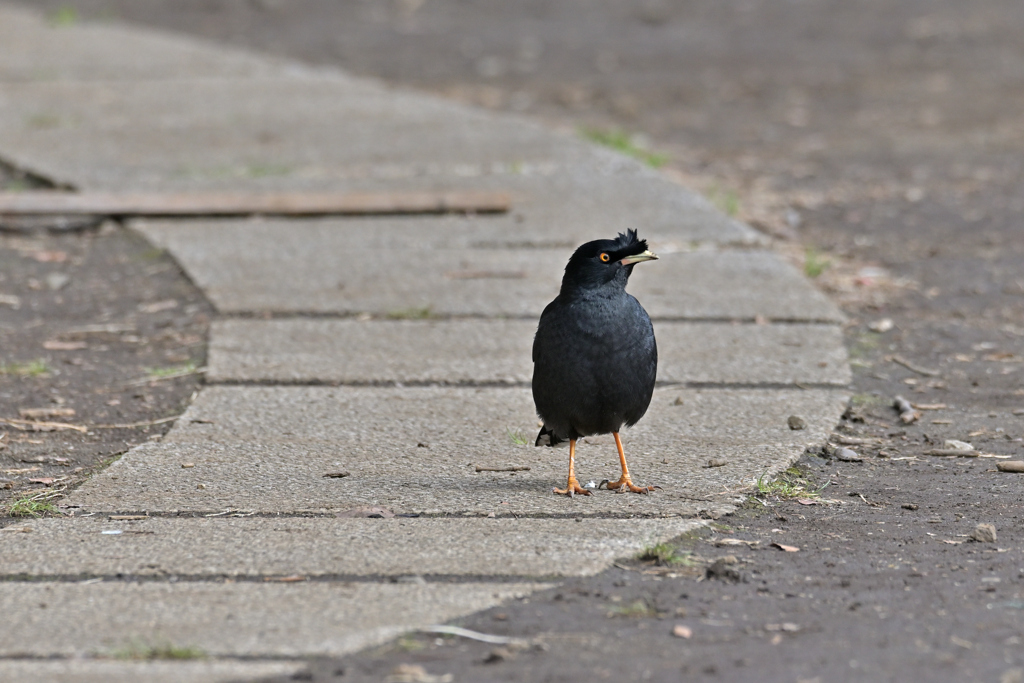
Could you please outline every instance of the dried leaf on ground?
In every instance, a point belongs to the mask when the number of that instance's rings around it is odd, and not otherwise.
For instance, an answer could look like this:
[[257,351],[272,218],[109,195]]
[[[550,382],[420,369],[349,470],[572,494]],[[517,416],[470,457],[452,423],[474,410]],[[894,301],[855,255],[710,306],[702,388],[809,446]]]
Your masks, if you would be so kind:
[[732,538],[725,538],[723,539],[719,539],[714,542],[714,545],[719,547],[730,546],[741,546],[752,547],[757,545],[761,542],[754,540],[747,540]]
[[89,345],[83,341],[71,341],[47,340],[42,343],[43,349],[57,351],[70,351],[86,349]]
[[35,419],[59,417],[70,417],[75,415],[75,410],[70,408],[33,408],[29,409],[19,409],[19,416],[28,419]]
[[35,251],[30,254],[31,258],[39,262],[46,263],[54,263],[65,262],[68,258],[67,252],[54,250],[50,251],[43,251]]
[[391,674],[385,679],[386,683],[450,683],[454,680],[452,674],[434,675],[428,674],[422,666],[409,664],[400,664],[393,669]]
[[0,422],[5,423],[21,431],[48,432],[48,431],[71,430],[77,431],[85,433],[89,430],[86,427],[72,424],[8,418],[0,418]]
[[777,542],[772,542],[771,546],[779,549],[785,552],[797,552],[801,549],[799,547],[782,544]]

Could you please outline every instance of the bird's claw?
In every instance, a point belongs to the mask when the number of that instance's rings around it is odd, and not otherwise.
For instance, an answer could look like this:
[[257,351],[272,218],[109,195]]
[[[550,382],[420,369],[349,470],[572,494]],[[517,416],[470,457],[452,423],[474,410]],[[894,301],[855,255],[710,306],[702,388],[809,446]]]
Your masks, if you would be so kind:
[[571,498],[573,498],[575,494],[590,496],[592,492],[582,487],[581,487],[576,479],[573,478],[568,480],[566,488],[564,489],[553,488],[553,493],[561,495],[567,495]]
[[604,480],[599,484],[598,488],[605,487],[609,490],[618,493],[623,493],[630,492],[644,494],[648,494],[663,487],[657,486],[635,486],[629,478],[621,478],[617,482],[611,482],[608,480]]

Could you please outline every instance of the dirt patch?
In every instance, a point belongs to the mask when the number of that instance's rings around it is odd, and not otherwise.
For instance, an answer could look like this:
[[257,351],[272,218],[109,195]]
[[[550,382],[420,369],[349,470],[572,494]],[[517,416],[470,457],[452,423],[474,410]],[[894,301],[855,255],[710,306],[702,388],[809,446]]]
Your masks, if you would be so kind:
[[[159,438],[171,427],[171,418],[181,414],[200,385],[211,307],[168,256],[117,223],[107,222],[90,229],[68,231],[69,223],[37,224],[32,229],[0,231],[0,511],[4,516],[17,501],[34,500],[15,506],[15,513],[45,513],[47,504],[57,506],[50,513],[74,513],[63,505],[64,493],[133,446]],[[34,181],[0,165],[0,189],[23,189]]]

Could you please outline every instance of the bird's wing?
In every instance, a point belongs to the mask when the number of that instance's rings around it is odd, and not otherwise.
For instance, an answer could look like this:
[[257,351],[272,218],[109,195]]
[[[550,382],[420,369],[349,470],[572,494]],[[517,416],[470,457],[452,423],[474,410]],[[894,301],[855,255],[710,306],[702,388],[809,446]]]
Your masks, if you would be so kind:
[[538,326],[538,332],[536,333],[532,350],[532,362],[536,363],[538,359],[538,340],[540,336],[540,328],[544,325],[545,319],[554,314],[553,310],[557,301],[557,299],[549,303],[545,308],[540,318]]

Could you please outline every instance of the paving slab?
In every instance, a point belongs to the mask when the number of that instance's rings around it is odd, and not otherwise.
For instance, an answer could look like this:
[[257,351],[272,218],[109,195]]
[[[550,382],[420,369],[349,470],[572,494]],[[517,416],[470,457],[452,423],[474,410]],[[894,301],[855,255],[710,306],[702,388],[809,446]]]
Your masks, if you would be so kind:
[[158,244],[202,235],[203,239],[255,238],[261,234],[274,239],[322,239],[329,245],[371,241],[375,248],[525,248],[552,247],[571,249],[600,235],[610,237],[629,228],[637,228],[646,239],[656,241],[663,251],[693,250],[695,244],[756,245],[765,243],[764,236],[721,214],[709,202],[664,177],[636,169],[633,161],[615,159],[612,168],[605,169],[607,153],[595,148],[586,160],[570,165],[556,165],[533,171],[500,166],[462,168],[459,173],[449,169],[399,171],[378,166],[348,169],[349,175],[324,184],[323,191],[462,190],[500,191],[511,196],[511,212],[501,215],[414,218],[381,216],[307,219],[303,221],[266,218],[246,219],[145,220],[132,223]]
[[[365,505],[385,506],[398,513],[437,515],[695,516],[700,510],[723,509],[736,502],[759,475],[784,470],[808,445],[821,443],[838,420],[848,396],[841,390],[684,390],[669,387],[657,390],[646,418],[623,435],[634,479],[665,487],[652,496],[606,493],[573,499],[551,495],[551,487],[565,483],[567,451],[514,443],[512,434],[531,444],[537,429],[529,388],[235,387],[223,386],[207,388],[162,442],[139,446],[82,486],[68,500],[88,511],[215,512],[225,510],[334,513]],[[617,455],[610,436],[584,439],[578,450],[577,474],[585,484],[618,475]],[[790,431],[786,419],[795,413],[807,420],[807,430]],[[476,468],[530,467],[530,471],[476,472]],[[345,478],[324,478],[325,473],[349,471]],[[708,459],[725,460],[725,466],[707,468]]]
[[701,525],[700,520],[666,519],[584,519],[579,522],[563,519],[480,519],[394,518],[390,519],[260,518],[152,518],[144,520],[114,520],[99,515],[91,518],[41,519],[13,525],[0,536],[0,576],[66,577],[131,575],[157,578],[170,576],[243,577],[303,575],[309,577],[442,575],[447,576],[550,577],[585,576],[597,573],[617,558],[633,556],[645,547],[666,541]]
[[[571,248],[382,249],[365,256],[364,243],[335,238],[313,241],[288,229],[254,232],[245,241],[246,249],[240,250],[237,236],[208,232],[203,240],[166,230],[157,243],[169,249],[222,313],[258,312],[405,315],[414,310],[437,315],[538,318],[545,305],[557,295]],[[661,251],[659,261],[635,269],[629,288],[653,318],[700,319],[753,319],[757,316],[786,321],[842,322],[843,314],[796,270],[773,253],[761,250],[674,252]],[[650,246],[657,252],[661,246],[653,241]]]
[[524,122],[498,125],[486,114],[436,98],[391,91],[381,87],[357,86],[349,79],[311,71],[304,77],[179,79],[175,80],[7,83],[0,104],[0,148],[20,162],[79,182],[90,189],[148,188],[157,180],[166,189],[237,187],[260,187],[247,181],[262,178],[280,189],[309,186],[302,181],[321,169],[358,164],[441,164],[556,161],[583,154],[583,142],[551,147],[552,133]]
[[[213,323],[206,379],[211,382],[371,383],[378,382],[427,383],[530,383],[532,376],[531,352],[537,322],[515,319],[389,320],[285,319],[266,320],[230,319]],[[659,321],[654,325],[659,349],[659,383],[700,383],[849,384],[850,372],[838,325],[766,325]]]
[[246,582],[118,582],[82,583],[0,582],[0,602],[5,618],[0,621],[0,657],[58,657],[114,654],[124,648],[168,645],[200,648],[206,655],[225,657],[290,657],[345,654],[380,643],[408,631],[451,620],[532,592],[545,584],[511,583],[460,583],[436,584],[311,582],[283,584]]
[[178,34],[169,34],[154,30],[143,31],[114,22],[79,22],[73,26],[61,26],[49,21],[38,13],[4,3],[0,8],[0,82],[34,81],[151,80],[188,77],[195,78],[225,77],[238,78],[279,74],[285,65],[280,60],[194,39]]
[[185,661],[151,661],[133,662],[98,660],[85,660],[77,658],[62,660],[16,659],[0,659],[0,681],[30,681],[38,683],[230,683],[255,680],[273,676],[289,676],[304,670],[307,666],[306,661],[249,661],[227,660]]
[[517,116],[488,113],[440,98],[396,90],[369,79],[208,44],[189,38],[107,23],[55,28],[27,11],[4,7],[0,43],[14,47],[0,55],[0,81],[8,82],[0,96],[0,148],[14,162],[59,180],[90,189],[337,189],[360,190],[465,188],[500,189],[515,193],[525,215],[550,227],[566,223],[582,226],[596,218],[618,230],[641,225],[656,233],[667,224],[681,240],[758,243],[764,239],[755,231],[715,210],[708,202],[634,160]]
[[[518,116],[492,114],[436,97],[396,90],[330,70],[295,66],[281,75],[239,79],[231,77],[178,78],[149,81],[67,81],[6,83],[0,102],[0,149],[16,161],[89,189],[309,189],[346,185],[350,189],[367,189],[385,183],[419,188],[459,181],[506,185],[535,176],[552,176],[570,169],[605,175],[642,177],[668,190],[671,181],[635,160],[599,147],[571,133],[554,131]],[[715,222],[752,235],[749,228],[718,215]]]

